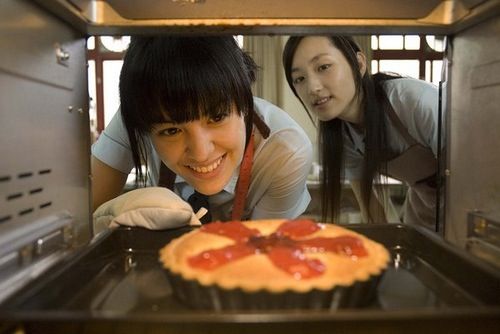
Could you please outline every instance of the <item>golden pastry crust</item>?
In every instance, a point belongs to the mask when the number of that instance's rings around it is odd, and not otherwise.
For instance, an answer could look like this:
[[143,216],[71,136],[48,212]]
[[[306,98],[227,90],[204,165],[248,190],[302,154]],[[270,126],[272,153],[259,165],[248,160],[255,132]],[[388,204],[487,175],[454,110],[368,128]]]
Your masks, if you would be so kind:
[[[388,265],[390,258],[389,252],[380,244],[375,242],[356,232],[331,224],[319,224],[321,229],[303,238],[325,237],[330,238],[349,235],[359,238],[367,251],[368,255],[361,257],[353,257],[329,252],[313,253],[305,252],[308,259],[318,259],[327,266],[325,272],[316,277],[304,279],[298,279],[278,268],[272,263],[265,253],[253,254],[226,264],[212,270],[206,270],[193,267],[187,263],[187,259],[207,250],[217,249],[234,244],[235,241],[227,237],[196,230],[190,232],[172,241],[160,250],[160,260],[165,268],[187,280],[193,280],[204,286],[210,286],[215,285],[223,289],[234,289],[239,288],[247,292],[253,292],[262,290],[274,293],[289,291],[304,293],[313,289],[324,290],[331,290],[338,286],[350,286],[357,282],[364,282],[375,276],[380,275]],[[270,235],[286,220],[280,219],[273,220],[261,220],[242,222],[246,227],[257,230],[263,235]]]

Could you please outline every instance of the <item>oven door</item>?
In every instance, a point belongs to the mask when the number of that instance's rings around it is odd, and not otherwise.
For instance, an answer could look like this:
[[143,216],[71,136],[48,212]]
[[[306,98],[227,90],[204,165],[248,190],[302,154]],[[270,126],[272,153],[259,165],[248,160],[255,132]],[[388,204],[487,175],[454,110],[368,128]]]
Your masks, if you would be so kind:
[[351,225],[352,229],[384,244],[391,251],[392,263],[380,280],[375,299],[371,304],[361,308],[302,310],[236,310],[227,311],[193,310],[176,300],[172,293],[171,286],[158,258],[158,250],[173,239],[189,231],[188,227],[165,231],[153,231],[140,228],[123,227],[102,235],[86,247],[60,263],[40,278],[4,302],[0,309],[0,319],[12,326],[21,326],[27,333],[98,332],[106,329],[121,333],[138,332],[148,333],[157,330],[187,333],[199,333],[247,331],[264,333],[282,330],[292,333],[301,333],[308,328],[323,333],[337,327],[352,333],[368,333],[384,331],[440,333],[444,329],[455,332],[486,332],[500,326],[500,273],[474,259],[467,253],[458,250],[424,228],[395,224],[379,225]]

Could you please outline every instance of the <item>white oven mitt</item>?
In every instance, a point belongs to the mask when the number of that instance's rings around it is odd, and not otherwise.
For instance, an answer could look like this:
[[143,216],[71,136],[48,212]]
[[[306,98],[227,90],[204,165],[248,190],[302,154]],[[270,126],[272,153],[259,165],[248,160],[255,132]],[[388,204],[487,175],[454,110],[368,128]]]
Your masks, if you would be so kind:
[[169,189],[161,187],[146,187],[127,192],[99,206],[93,215],[94,233],[96,234],[107,228],[113,228],[120,225],[133,226],[138,226],[154,230],[174,228],[186,225],[201,225],[199,220],[207,211],[204,207],[195,214],[189,204]]

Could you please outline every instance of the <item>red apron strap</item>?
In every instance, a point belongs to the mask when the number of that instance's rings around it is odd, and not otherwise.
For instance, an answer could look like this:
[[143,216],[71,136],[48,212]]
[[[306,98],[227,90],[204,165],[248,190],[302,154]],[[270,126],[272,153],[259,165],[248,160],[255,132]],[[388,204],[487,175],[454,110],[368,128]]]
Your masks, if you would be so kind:
[[247,195],[250,183],[252,164],[253,164],[254,142],[254,133],[252,132],[250,140],[245,151],[241,165],[238,179],[236,187],[235,197],[233,203],[233,210],[231,216],[232,220],[241,220],[243,213]]

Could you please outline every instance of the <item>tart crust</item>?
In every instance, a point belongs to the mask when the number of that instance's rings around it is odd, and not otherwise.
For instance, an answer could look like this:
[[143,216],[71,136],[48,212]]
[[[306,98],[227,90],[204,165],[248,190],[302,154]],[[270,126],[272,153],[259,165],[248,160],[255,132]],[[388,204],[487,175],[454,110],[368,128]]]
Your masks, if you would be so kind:
[[[326,237],[331,238],[348,235],[358,237],[362,242],[368,254],[362,257],[353,257],[329,252],[305,253],[308,259],[319,259],[327,268],[320,276],[304,279],[298,279],[276,267],[264,253],[253,254],[226,264],[212,270],[206,270],[193,267],[188,264],[188,258],[199,254],[203,251],[222,248],[234,244],[235,241],[227,237],[201,231],[196,229],[172,241],[160,250],[160,260],[169,273],[184,280],[193,281],[200,285],[207,287],[216,287],[223,290],[232,290],[237,289],[247,293],[262,291],[273,294],[277,294],[286,292],[307,293],[314,290],[325,291],[341,287],[349,287],[361,282],[367,282],[381,275],[388,265],[390,258],[389,253],[384,246],[360,234],[337,225],[329,224],[319,224],[321,229],[302,238]],[[261,220],[242,222],[248,228],[258,230],[261,235],[271,235],[286,220],[280,219],[273,220]]]

